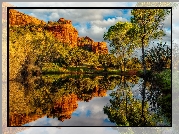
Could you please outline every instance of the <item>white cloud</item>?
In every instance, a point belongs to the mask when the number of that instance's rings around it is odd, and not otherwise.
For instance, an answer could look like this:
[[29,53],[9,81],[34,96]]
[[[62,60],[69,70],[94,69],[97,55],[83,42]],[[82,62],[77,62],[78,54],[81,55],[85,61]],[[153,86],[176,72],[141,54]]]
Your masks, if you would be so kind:
[[121,21],[127,21],[127,19],[121,17],[117,17],[115,18],[109,18],[106,20],[99,20],[91,21],[91,24],[94,25],[102,27],[108,27],[114,25],[116,22]]
[[167,17],[166,15],[166,19],[164,21],[164,26],[165,28],[169,28],[170,27],[171,29],[171,12]]
[[60,17],[58,13],[54,12],[52,13],[51,14],[49,17],[50,20],[58,20]]
[[85,23],[80,23],[80,26],[76,26],[76,27],[78,30],[79,36],[87,36],[91,38],[95,41],[103,41],[103,38],[104,32],[107,32],[108,28],[116,23],[116,22],[121,21],[128,21],[124,18],[120,17],[115,17],[117,18],[109,18],[106,20],[97,20],[99,19],[92,21],[90,21],[91,28],[89,30],[87,27]]

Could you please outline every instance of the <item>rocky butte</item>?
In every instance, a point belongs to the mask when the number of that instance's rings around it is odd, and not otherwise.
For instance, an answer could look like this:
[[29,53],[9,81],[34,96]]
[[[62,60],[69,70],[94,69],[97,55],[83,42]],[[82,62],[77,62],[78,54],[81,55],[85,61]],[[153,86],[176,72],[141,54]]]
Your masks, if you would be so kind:
[[60,18],[57,22],[54,22],[50,21],[47,23],[34,17],[30,16],[20,12],[13,9],[10,9],[9,12],[9,23],[10,25],[23,26],[33,24],[37,25],[41,24],[42,27],[43,25],[43,29],[45,29],[52,33],[58,40],[64,44],[68,45],[71,47],[81,47],[89,51],[93,51],[95,53],[100,53],[107,54],[108,52],[107,46],[106,42],[96,42],[94,41],[90,38],[86,36],[87,37],[80,37],[79,38],[77,29],[73,26],[71,21],[69,20],[65,20],[64,18]]
[[48,26],[46,28],[47,30],[52,32],[56,38],[57,37],[62,43],[67,44],[68,44],[72,47],[81,47],[89,51],[92,51],[96,53],[102,53],[107,54],[108,52],[107,46],[106,42],[95,42],[90,38],[86,36],[87,37],[78,37],[78,31],[73,26],[71,21],[70,20],[66,20],[63,18],[61,18],[56,22],[55,23],[50,21],[48,22]]
[[25,14],[13,9],[10,9],[9,12],[9,24],[12,25],[18,25],[22,26],[30,24],[37,24],[35,25],[41,24],[45,25],[47,23],[42,20],[40,20],[36,18]]

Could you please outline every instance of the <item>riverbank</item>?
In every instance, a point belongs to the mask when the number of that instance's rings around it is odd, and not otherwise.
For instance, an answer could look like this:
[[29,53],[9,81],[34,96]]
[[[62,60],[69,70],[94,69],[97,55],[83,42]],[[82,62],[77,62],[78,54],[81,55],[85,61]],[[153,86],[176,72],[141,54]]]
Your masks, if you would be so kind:
[[84,66],[71,67],[63,68],[65,67],[60,67],[54,64],[48,65],[50,66],[44,66],[42,70],[42,74],[46,75],[49,74],[53,75],[56,74],[74,74],[78,75],[83,74],[88,74],[93,75],[93,74],[110,75],[136,75],[140,76],[142,72],[141,70],[130,70],[124,71],[126,72],[116,69],[110,68],[106,69],[106,70],[100,67],[96,68],[92,68],[87,66]]

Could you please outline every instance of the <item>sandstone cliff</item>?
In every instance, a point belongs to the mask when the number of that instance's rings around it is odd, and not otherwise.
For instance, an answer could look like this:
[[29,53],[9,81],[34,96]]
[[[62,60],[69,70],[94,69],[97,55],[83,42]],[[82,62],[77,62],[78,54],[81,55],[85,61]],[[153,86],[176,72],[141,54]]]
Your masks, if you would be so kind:
[[69,44],[72,47],[76,47],[77,45],[78,32],[72,25],[71,21],[65,20],[62,18],[61,19],[60,18],[56,24],[52,23],[54,22],[49,22],[47,26],[46,25],[46,29],[54,34],[54,36],[58,38],[61,42],[65,44]]
[[9,12],[9,24],[12,25],[22,25],[20,26],[31,24],[39,25],[40,23],[43,27],[43,28],[51,32],[59,41],[65,45],[69,45],[71,47],[81,47],[89,51],[93,51],[95,53],[103,53],[107,54],[108,52],[107,46],[106,42],[95,42],[90,38],[86,36],[87,37],[78,37],[78,33],[77,29],[73,26],[71,21],[70,20],[66,20],[63,18],[61,18],[56,22],[49,21],[48,24],[42,20],[40,20],[36,18],[25,14],[20,12],[13,9],[10,9]]
[[64,18],[60,18],[57,22],[53,22],[49,21],[46,29],[52,32],[61,42],[65,44],[69,44],[72,47],[81,47],[89,51],[93,51],[95,53],[103,53],[107,54],[108,52],[107,46],[106,42],[95,42],[90,38],[86,36],[87,37],[78,37],[78,32],[73,26],[71,21],[69,20],[65,20]]
[[12,25],[22,25],[20,26],[31,24],[47,24],[42,20],[40,20],[36,18],[25,14],[13,9],[10,9],[9,12],[9,24]]
[[77,46],[85,48],[86,50],[93,51],[95,53],[102,53],[107,54],[108,52],[108,50],[106,42],[95,42],[90,38],[86,36],[87,37],[78,37],[78,41]]

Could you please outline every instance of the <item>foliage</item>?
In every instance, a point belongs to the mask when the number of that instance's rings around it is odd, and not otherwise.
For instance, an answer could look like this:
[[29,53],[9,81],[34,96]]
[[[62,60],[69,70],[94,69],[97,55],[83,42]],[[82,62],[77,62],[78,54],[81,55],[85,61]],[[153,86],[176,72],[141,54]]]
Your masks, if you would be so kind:
[[[155,122],[153,121],[154,115],[150,114],[147,109],[149,107],[146,102],[145,105],[144,114],[142,117],[142,103],[138,100],[134,99],[131,91],[128,90],[126,94],[125,88],[124,90],[120,89],[115,92],[111,93],[111,95],[113,99],[110,100],[111,105],[109,106],[105,106],[104,109],[104,113],[106,113],[107,114],[109,119],[117,124],[117,126],[155,126]],[[125,92],[125,96],[124,94]],[[144,119],[143,117],[144,115]]]
[[125,71],[125,67],[127,62],[127,58],[132,54],[133,50],[136,47],[132,44],[131,43],[131,37],[130,30],[133,26],[132,23],[126,22],[118,22],[113,26],[112,26],[109,28],[107,33],[104,33],[104,37],[103,35],[104,40],[108,40],[110,43],[110,47],[114,48],[111,50],[112,54],[115,54],[116,56],[121,58],[122,59],[117,61],[120,63],[121,69],[122,71],[122,66],[124,67],[124,71]]
[[146,73],[145,56],[144,47],[148,46],[149,42],[154,39],[158,39],[162,38],[165,34],[162,28],[163,28],[163,23],[162,23],[165,19],[165,18],[170,12],[170,10],[168,9],[133,9],[131,12],[131,15],[132,13],[133,17],[131,17],[131,23],[133,24],[133,28],[131,34],[133,34],[133,43],[139,45],[141,48],[142,46],[142,62],[144,71],[144,75]]
[[141,63],[139,59],[135,57],[131,57],[133,58],[130,58],[128,64],[127,62],[126,68],[129,70],[139,70],[141,67]]
[[[131,12],[131,15],[132,13],[133,17],[131,17],[131,23],[134,25],[135,31],[133,34],[135,39],[134,42],[139,43],[141,46],[143,44],[144,46],[148,44],[150,40],[159,38],[165,35],[164,31],[162,29],[162,21],[164,21],[166,16],[170,13],[170,10],[168,9],[133,9]],[[143,42],[141,42],[142,40]]]
[[154,110],[156,106],[158,110],[157,112],[162,115],[165,115],[165,119],[168,120],[164,123],[171,123],[171,111],[170,113],[172,107],[171,102],[171,95],[172,91],[171,84],[171,70],[169,69],[165,69],[165,70],[159,73],[153,73],[151,78],[148,79],[151,84],[149,87],[149,95],[147,95],[147,99],[153,104],[153,108],[150,109]]
[[44,62],[52,62],[57,55],[57,52],[60,47],[60,45],[57,40],[56,40],[52,34],[44,30],[40,31],[36,30],[39,28],[41,28],[41,26],[35,25],[29,25],[27,26],[23,26],[19,27],[13,26],[10,27],[9,44],[9,48],[10,68],[10,79],[12,79],[16,78],[20,70],[22,70],[22,65],[23,65],[27,63],[31,64],[35,66],[41,67]]
[[166,68],[171,68],[171,47],[170,49],[167,45],[166,47],[166,42],[163,46],[162,43],[158,43],[158,44],[155,48],[155,46],[148,50],[147,49],[145,53],[145,57],[146,63],[148,63],[150,69],[151,67],[151,70],[156,71],[162,71]]

